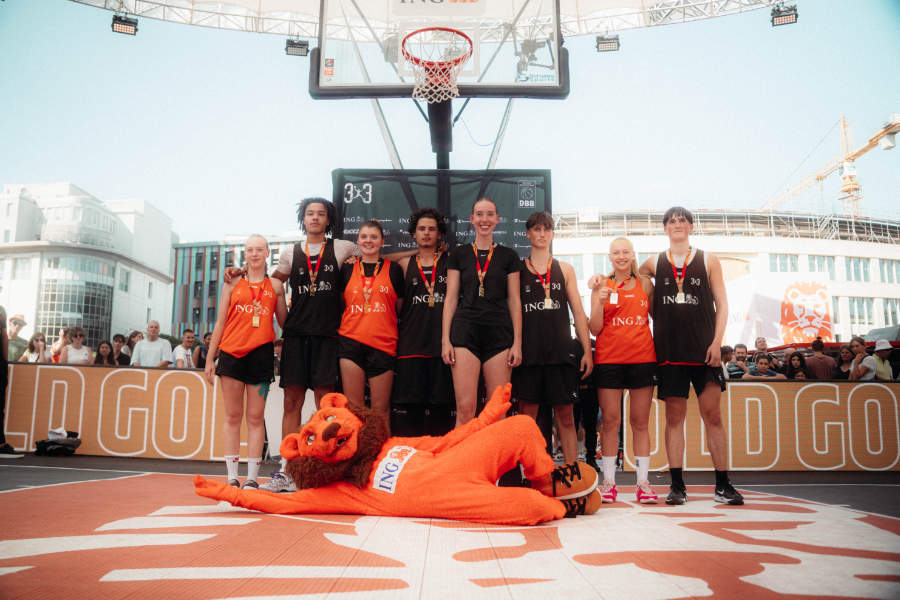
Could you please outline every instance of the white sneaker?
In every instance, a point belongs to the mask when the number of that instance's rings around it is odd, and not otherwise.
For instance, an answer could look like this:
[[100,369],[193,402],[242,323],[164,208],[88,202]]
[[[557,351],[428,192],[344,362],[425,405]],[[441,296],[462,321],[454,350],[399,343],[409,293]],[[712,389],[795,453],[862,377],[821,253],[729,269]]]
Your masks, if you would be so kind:
[[280,471],[273,474],[271,480],[268,482],[259,486],[260,491],[261,490],[278,493],[289,493],[297,491],[296,487],[292,479],[283,472]]

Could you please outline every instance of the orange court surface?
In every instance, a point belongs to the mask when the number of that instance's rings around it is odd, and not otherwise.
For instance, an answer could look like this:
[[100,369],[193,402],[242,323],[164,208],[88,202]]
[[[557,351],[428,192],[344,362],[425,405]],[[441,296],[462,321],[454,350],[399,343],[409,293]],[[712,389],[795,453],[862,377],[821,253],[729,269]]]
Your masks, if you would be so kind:
[[[423,598],[586,599],[591,598],[662,599],[687,598],[900,598],[900,480],[895,473],[735,473],[732,478],[747,500],[743,507],[719,506],[712,501],[711,473],[687,473],[689,501],[685,506],[637,505],[632,485],[620,485],[619,502],[603,506],[596,514],[529,527],[489,526],[426,518],[392,518],[348,515],[286,516],[263,514],[219,504],[193,494],[192,473],[217,476],[223,467],[217,463],[77,456],[61,458],[0,459],[0,511],[4,516],[0,544],[0,598],[192,598],[339,598],[354,599]],[[653,473],[653,484],[663,500],[667,473]],[[620,482],[633,484],[633,473],[623,473]]]

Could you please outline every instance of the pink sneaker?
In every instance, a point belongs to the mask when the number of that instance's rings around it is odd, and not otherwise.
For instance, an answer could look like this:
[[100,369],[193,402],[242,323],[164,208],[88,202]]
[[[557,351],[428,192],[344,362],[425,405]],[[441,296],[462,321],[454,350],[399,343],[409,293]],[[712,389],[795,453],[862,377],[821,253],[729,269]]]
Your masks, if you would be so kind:
[[658,504],[658,496],[652,489],[649,482],[645,481],[638,484],[636,488],[636,498],[638,503],[645,504]]
[[615,503],[617,496],[617,492],[616,485],[604,482],[601,488],[602,503]]

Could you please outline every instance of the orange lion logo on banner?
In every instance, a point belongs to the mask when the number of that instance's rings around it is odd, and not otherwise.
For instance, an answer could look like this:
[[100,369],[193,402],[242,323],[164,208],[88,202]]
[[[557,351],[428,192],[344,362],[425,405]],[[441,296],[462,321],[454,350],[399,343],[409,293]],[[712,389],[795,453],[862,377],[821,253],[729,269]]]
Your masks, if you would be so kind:
[[820,336],[824,342],[832,341],[832,321],[829,308],[829,298],[824,284],[817,282],[796,282],[787,286],[781,306],[781,328],[783,343],[787,344],[798,343],[810,343]]

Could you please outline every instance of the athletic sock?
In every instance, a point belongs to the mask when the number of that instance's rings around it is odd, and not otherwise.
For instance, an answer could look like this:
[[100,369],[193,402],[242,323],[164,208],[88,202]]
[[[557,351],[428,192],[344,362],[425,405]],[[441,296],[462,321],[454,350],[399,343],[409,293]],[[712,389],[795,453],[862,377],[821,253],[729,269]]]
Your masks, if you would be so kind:
[[262,462],[262,458],[261,457],[257,458],[248,458],[248,469],[247,480],[253,481],[257,480],[260,468]]
[[604,482],[615,482],[616,462],[616,457],[614,456],[610,457],[604,456],[602,458],[602,469],[604,478]]
[[682,488],[686,487],[682,475],[682,468],[671,467],[670,470],[671,484]]
[[716,487],[717,489],[721,489],[725,487],[729,482],[727,469],[722,471],[717,470],[715,471]]
[[644,457],[636,457],[637,484],[648,480],[649,466],[650,459],[649,456]]
[[287,461],[285,458],[281,458],[280,462],[279,471],[283,473],[285,472]]
[[226,467],[228,480],[238,479],[239,455],[225,455],[225,461]]

